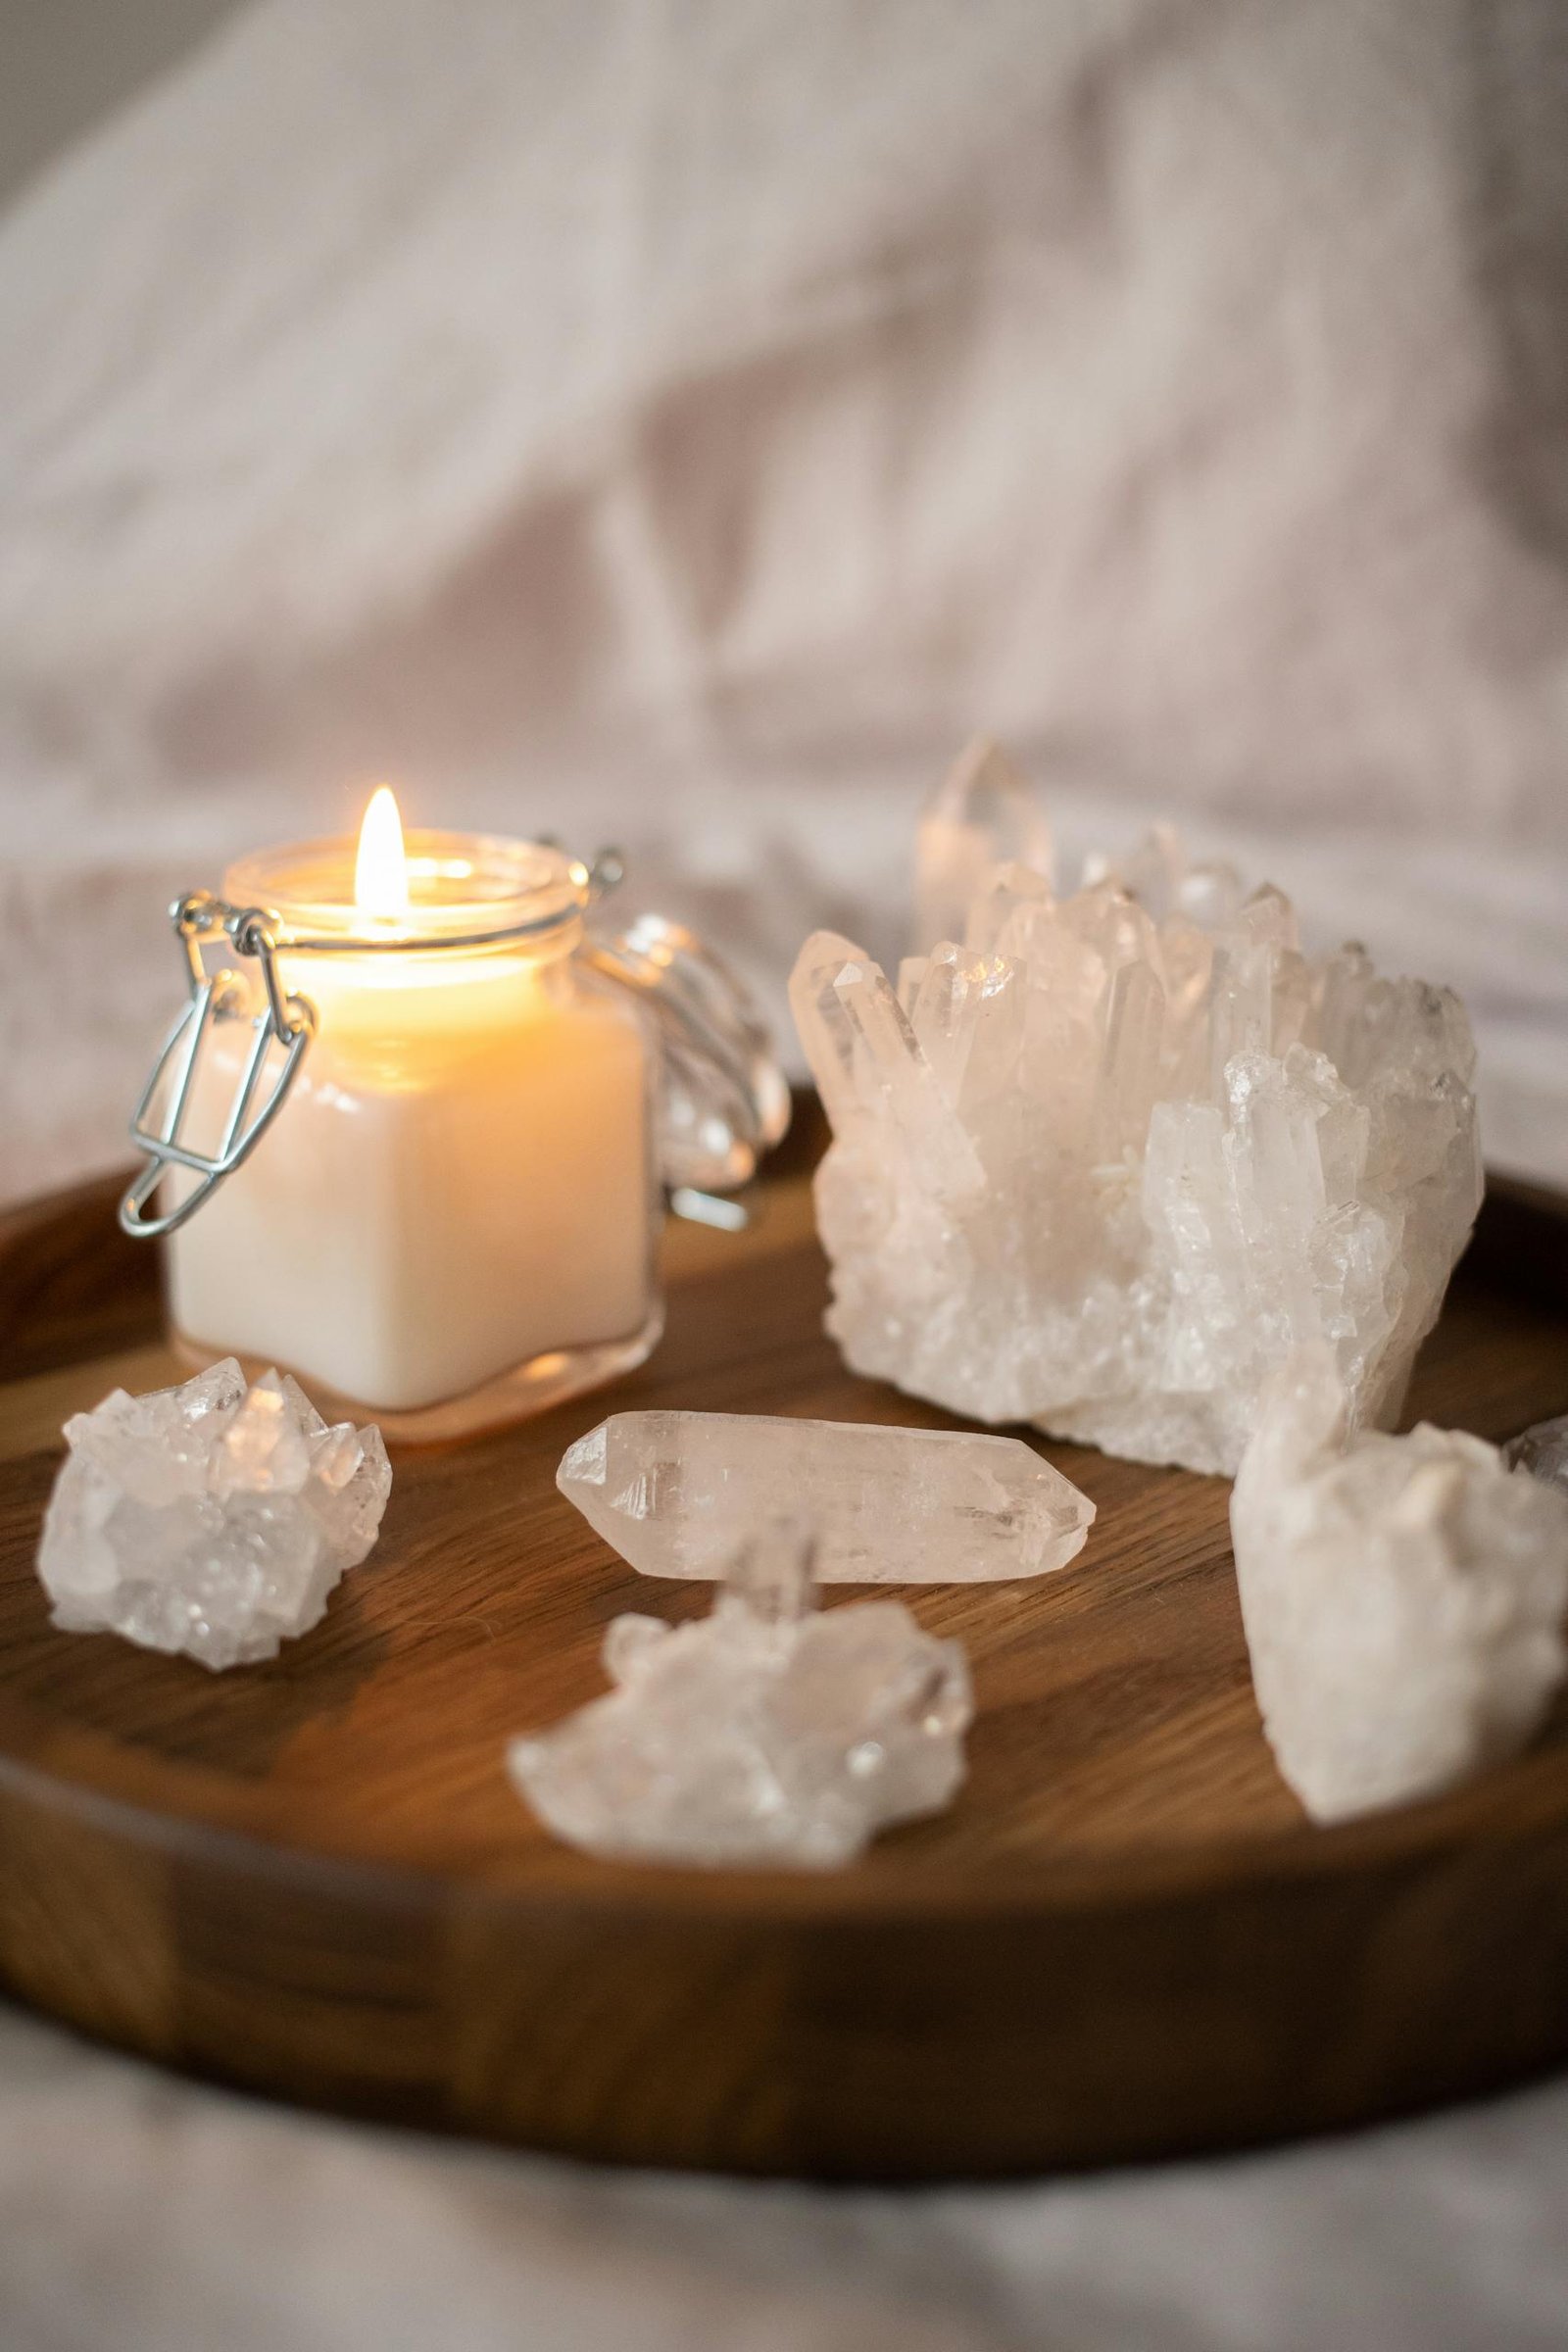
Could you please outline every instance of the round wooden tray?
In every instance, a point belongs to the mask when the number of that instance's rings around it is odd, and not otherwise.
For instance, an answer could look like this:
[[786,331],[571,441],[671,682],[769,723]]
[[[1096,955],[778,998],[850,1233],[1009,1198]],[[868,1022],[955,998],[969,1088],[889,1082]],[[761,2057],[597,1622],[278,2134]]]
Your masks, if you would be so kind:
[[[1346,2124],[1502,2083],[1568,2055],[1568,1709],[1523,1758],[1451,1798],[1331,1832],[1311,1831],[1274,1772],[1255,1715],[1228,1552],[1225,1483],[1049,1447],[1101,1507],[1088,1548],[1066,1573],[1035,1583],[906,1592],[923,1624],[967,1643],[978,1692],[967,1784],[948,1817],[896,1832],[842,1875],[700,1874],[601,1866],[549,1842],[503,1777],[504,1741],[597,1693],[602,1632],[620,1609],[702,1610],[707,1592],[638,1580],[557,1495],[552,1475],[565,1444],[612,1406],[676,1405],[944,1425],[943,1417],[848,1375],[819,1330],[825,1288],[804,1171],[772,1177],[749,1234],[671,1233],[669,1337],[649,1366],[611,1392],[466,1447],[402,1453],[379,1548],[275,1666],[224,1675],[52,1629],[31,1563],[64,1418],[118,1383],[145,1389],[177,1375],[159,1342],[153,1259],[117,1236],[104,1185],[0,1219],[0,1979],[17,1996],[108,2039],[190,2070],[306,2102],[627,2161],[829,2176],[988,2175],[1211,2147]],[[1567,1250],[1554,1202],[1497,1192],[1418,1375],[1413,1409],[1497,1438],[1568,1404]]]

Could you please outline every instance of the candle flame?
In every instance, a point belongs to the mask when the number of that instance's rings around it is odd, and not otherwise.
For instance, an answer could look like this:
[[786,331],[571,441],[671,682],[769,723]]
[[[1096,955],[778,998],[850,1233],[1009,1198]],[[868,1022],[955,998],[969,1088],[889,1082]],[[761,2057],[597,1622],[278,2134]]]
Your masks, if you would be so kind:
[[410,893],[402,825],[396,799],[391,789],[383,784],[374,792],[362,822],[356,865],[355,896],[358,913],[371,919],[397,921],[407,917],[410,910]]

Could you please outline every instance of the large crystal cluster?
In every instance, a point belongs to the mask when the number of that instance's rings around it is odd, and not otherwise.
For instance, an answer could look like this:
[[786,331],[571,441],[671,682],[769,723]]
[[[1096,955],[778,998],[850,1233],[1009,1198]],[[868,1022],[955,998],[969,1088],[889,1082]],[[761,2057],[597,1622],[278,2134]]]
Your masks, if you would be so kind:
[[642,1574],[675,1578],[720,1577],[754,1529],[809,1502],[815,1539],[815,1575],[823,1583],[955,1583],[1027,1577],[1060,1569],[1081,1551],[1096,1511],[1092,1501],[1019,1440],[987,1436],[766,1416],[677,1411],[616,1413],[570,1446],[558,1469],[557,1485],[609,1543]]
[[237,1361],[228,1359],[180,1387],[134,1397],[120,1390],[65,1426],[69,1450],[47,1508],[37,1565],[59,1627],[74,1631],[112,1631],[152,1649],[187,1653],[213,1669],[272,1657],[283,1640],[316,1625],[343,1572],[366,1558],[376,1539],[392,1477],[378,1430],[327,1426],[292,1378],[270,1373],[250,1388]]
[[546,1827],[565,1841],[602,1856],[712,1866],[831,1867],[853,1859],[882,1825],[943,1809],[963,1778],[963,1736],[973,1709],[962,1649],[924,1634],[901,1602],[880,1599],[814,1613],[809,1542],[787,1526],[764,1529],[735,1561],[710,1616],[676,1628],[635,1613],[612,1621],[602,1653],[614,1689],[541,1736],[513,1741],[508,1759],[514,1783]]
[[1257,1700],[1280,1770],[1316,1821],[1333,1821],[1437,1792],[1517,1748],[1539,1725],[1568,1662],[1563,1636],[1568,1600],[1568,1494],[1508,1464],[1498,1449],[1472,1436],[1421,1425],[1405,1436],[1348,1432],[1348,1401],[1328,1349],[1299,1353],[1275,1375],[1232,1492],[1231,1520],[1239,1587]]
[[[1016,863],[994,866],[969,904],[964,934],[905,961],[896,995],[880,967],[850,940],[820,931],[804,946],[790,985],[797,1024],[835,1136],[817,1178],[818,1227],[834,1272],[829,1326],[853,1367],[984,1422],[1022,1421],[1136,1458],[1233,1472],[1253,1422],[1261,1381],[1294,1346],[1326,1344],[1362,1421],[1392,1419],[1480,1201],[1480,1172],[1468,1020],[1453,994],[1418,981],[1379,978],[1359,946],[1307,960],[1288,900],[1270,886],[1248,893],[1228,865],[1190,863],[1174,834],[1158,830],[1127,860],[1058,900],[1046,870]],[[923,840],[924,902],[938,901],[939,850],[957,820],[950,807],[936,840]],[[995,752],[966,771],[992,812],[1001,788]],[[973,839],[965,837],[960,882],[973,878]]]

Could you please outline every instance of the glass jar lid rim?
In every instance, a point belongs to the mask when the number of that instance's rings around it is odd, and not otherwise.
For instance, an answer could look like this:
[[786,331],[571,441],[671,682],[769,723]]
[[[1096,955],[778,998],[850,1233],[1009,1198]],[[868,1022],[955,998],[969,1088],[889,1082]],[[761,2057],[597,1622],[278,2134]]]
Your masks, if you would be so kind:
[[355,896],[356,838],[340,836],[293,842],[248,854],[229,866],[223,892],[231,903],[260,908],[275,928],[275,944],[282,953],[367,954],[472,949],[542,938],[579,919],[593,892],[588,868],[553,843],[426,828],[410,828],[404,838],[411,900],[407,915],[386,916],[363,912]]

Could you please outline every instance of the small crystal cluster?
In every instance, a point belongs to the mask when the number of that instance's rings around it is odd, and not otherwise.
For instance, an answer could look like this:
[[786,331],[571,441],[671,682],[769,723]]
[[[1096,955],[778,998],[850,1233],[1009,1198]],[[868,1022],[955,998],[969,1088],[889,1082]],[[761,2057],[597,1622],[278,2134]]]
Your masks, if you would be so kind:
[[[878,965],[848,939],[821,931],[803,948],[790,986],[797,1026],[835,1135],[817,1177],[818,1227],[834,1272],[829,1326],[853,1367],[987,1423],[1021,1421],[1135,1458],[1233,1472],[1252,1425],[1261,1381],[1295,1345],[1327,1344],[1362,1421],[1392,1420],[1478,1207],[1481,1182],[1468,1022],[1456,997],[1417,981],[1380,979],[1358,946],[1309,962],[1287,899],[1268,886],[1247,895],[1229,866],[1190,864],[1175,835],[1160,829],[1124,862],[1058,900],[1042,866],[996,864],[969,903],[963,942],[940,941],[904,964],[896,995]],[[970,887],[978,832],[1001,838],[998,808],[1028,790],[991,749],[970,759],[922,831],[922,904],[941,901],[942,858],[962,833],[957,885]]]
[[1498,1449],[1472,1436],[1422,1425],[1405,1436],[1349,1432],[1348,1399],[1330,1351],[1321,1348],[1297,1354],[1275,1375],[1232,1491],[1231,1521],[1239,1587],[1256,1694],[1280,1771],[1316,1821],[1336,1821],[1438,1792],[1517,1749],[1540,1723],[1568,1664],[1568,1494],[1509,1466]]
[[610,1544],[644,1575],[678,1578],[718,1578],[757,1526],[792,1511],[808,1496],[816,1542],[815,1572],[819,1582],[955,1583],[1033,1576],[1062,1568],[1082,1549],[1096,1507],[1075,1486],[1020,1441],[997,1437],[776,1417],[675,1411],[616,1413],[569,1447],[558,1470],[557,1485]]
[[622,1615],[610,1626],[602,1655],[614,1689],[541,1736],[514,1740],[508,1759],[514,1784],[547,1828],[567,1842],[601,1856],[711,1866],[833,1867],[853,1859],[882,1825],[942,1810],[964,1776],[962,1737],[973,1711],[962,1648],[925,1635],[900,1601],[875,1600],[814,1613],[809,1543],[789,1527],[766,1529],[733,1565],[709,1617],[676,1628],[643,1615]]
[[68,1448],[45,1516],[37,1566],[59,1627],[74,1631],[114,1631],[146,1647],[188,1654],[214,1669],[273,1657],[281,1641],[316,1625],[343,1572],[365,1559],[376,1539],[392,1479],[378,1430],[327,1426],[292,1378],[271,1372],[250,1388],[238,1363],[229,1358],[182,1386],[134,1397],[120,1390],[65,1426]]

